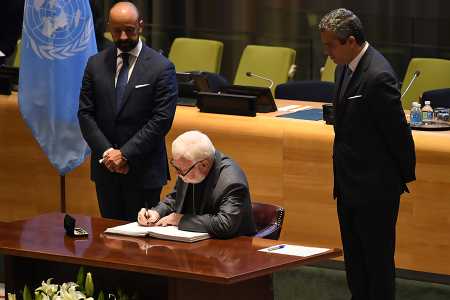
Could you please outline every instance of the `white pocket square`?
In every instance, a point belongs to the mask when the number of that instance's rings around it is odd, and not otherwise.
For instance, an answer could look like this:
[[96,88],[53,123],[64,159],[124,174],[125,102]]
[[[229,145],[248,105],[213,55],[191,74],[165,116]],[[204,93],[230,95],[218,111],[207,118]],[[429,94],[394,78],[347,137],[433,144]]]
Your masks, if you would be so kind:
[[363,97],[363,95],[359,94],[361,95],[357,95],[349,97],[346,99],[349,100],[358,99]]
[[151,84],[142,84],[140,85],[136,85],[135,88],[136,89],[148,86]]

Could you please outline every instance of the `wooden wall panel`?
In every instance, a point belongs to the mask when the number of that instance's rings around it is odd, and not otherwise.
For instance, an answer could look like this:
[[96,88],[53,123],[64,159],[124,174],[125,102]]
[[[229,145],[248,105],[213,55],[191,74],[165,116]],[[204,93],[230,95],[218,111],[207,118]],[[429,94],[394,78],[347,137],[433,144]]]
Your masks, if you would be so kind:
[[[181,133],[195,128],[209,135],[216,147],[236,160],[248,175],[253,201],[277,203],[286,208],[286,216],[281,238],[289,242],[326,247],[340,247],[340,238],[335,203],[332,197],[332,154],[333,128],[320,122],[276,118],[270,115],[259,116],[255,118],[198,113],[194,108],[178,107],[173,126],[167,138],[169,154],[172,140]],[[450,273],[450,134],[446,132],[414,132],[417,158],[417,181],[409,185],[411,193],[402,196],[397,229],[398,236],[396,261],[399,268],[446,274]],[[58,176],[34,140],[20,117],[15,96],[8,97],[0,96],[0,166],[0,221],[6,221],[25,218],[45,212],[59,210]],[[80,213],[90,215],[99,215],[94,186],[89,179],[89,162],[85,163],[66,177],[67,208],[69,213]],[[172,173],[172,181],[163,190],[164,195],[172,188],[176,175]]]
[[26,218],[39,214],[47,212],[54,211],[59,209],[59,176],[56,170],[52,167],[41,149],[31,135],[31,131],[26,125],[22,118],[18,109],[16,95],[10,96],[0,96],[0,216],[0,220],[4,221],[8,221]]

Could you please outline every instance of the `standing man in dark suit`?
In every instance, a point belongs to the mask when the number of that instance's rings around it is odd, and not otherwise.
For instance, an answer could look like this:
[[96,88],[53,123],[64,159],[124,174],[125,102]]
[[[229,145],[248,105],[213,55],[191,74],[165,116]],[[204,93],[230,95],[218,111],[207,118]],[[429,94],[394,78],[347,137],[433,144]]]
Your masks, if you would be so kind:
[[171,127],[176,107],[177,89],[174,66],[160,54],[142,43],[139,38],[143,28],[143,22],[136,7],[131,2],[119,2],[111,8],[109,16],[109,26],[115,45],[91,57],[87,64],[82,84],[78,116],[82,133],[92,151],[91,160],[91,179],[95,182],[100,211],[103,217],[127,220],[135,220],[139,209],[145,205],[156,205],[159,201],[161,189],[166,183],[169,176],[165,140],[165,136]]
[[395,243],[395,229],[399,206],[400,195],[407,190],[406,183],[415,180],[415,150],[412,135],[401,106],[399,86],[395,73],[386,59],[365,40],[362,24],[358,17],[349,10],[341,8],[325,14],[319,25],[321,39],[326,52],[337,65],[335,79],[337,89],[334,100],[335,116],[335,136],[333,149],[334,195],[337,200],[337,209],[340,226],[348,284],[354,300],[389,300],[395,298],[395,265],[394,261]]
[[203,133],[196,131],[188,131],[177,137],[172,144],[172,159],[171,163],[178,175],[174,189],[164,200],[150,210],[142,208],[138,215],[138,222],[145,226],[161,226],[174,225],[185,231],[206,232],[218,238],[229,238],[240,235],[254,235],[256,230],[252,214],[252,208],[247,178],[239,166],[230,158],[215,149],[209,138]]

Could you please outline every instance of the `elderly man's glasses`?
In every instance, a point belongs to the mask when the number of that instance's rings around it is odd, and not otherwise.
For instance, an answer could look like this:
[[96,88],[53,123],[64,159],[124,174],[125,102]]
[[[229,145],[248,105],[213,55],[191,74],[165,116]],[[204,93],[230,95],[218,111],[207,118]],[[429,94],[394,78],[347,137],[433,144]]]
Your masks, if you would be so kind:
[[180,176],[184,177],[188,175],[195,167],[198,164],[203,161],[205,160],[203,159],[201,160],[196,162],[190,167],[185,171],[182,170],[174,164],[174,160],[172,159],[171,158],[170,163],[172,166]]

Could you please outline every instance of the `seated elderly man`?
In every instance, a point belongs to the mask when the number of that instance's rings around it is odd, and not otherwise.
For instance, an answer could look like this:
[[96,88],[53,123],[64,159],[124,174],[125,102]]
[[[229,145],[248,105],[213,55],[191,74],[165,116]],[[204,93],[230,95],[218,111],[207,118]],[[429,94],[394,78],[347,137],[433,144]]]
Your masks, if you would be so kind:
[[174,190],[161,202],[156,206],[149,210],[142,208],[138,215],[138,223],[145,226],[160,226],[175,225],[182,230],[200,232],[206,232],[218,238],[229,238],[240,235],[253,235],[256,231],[251,210],[251,204],[247,180],[245,175],[238,165],[231,159],[215,149],[209,138],[204,134],[198,131],[188,131],[177,137],[172,143],[172,157],[171,164],[177,172],[178,176]]

